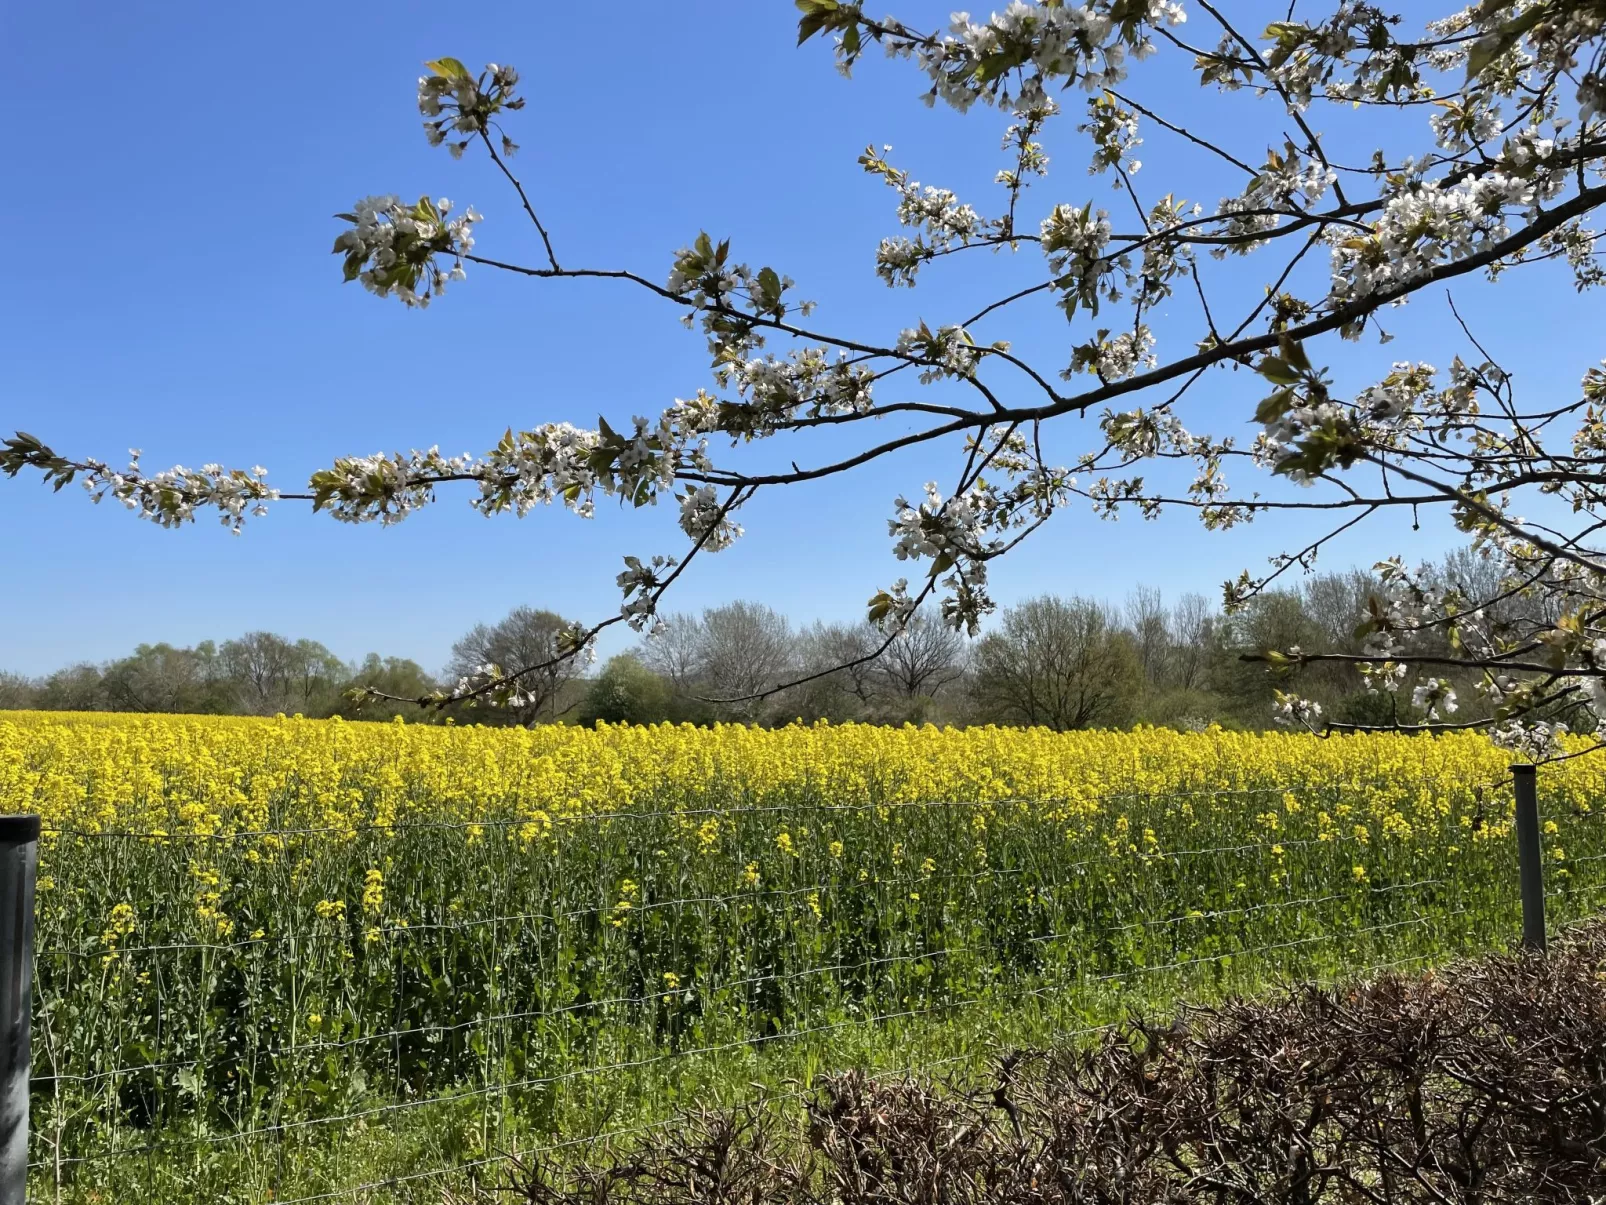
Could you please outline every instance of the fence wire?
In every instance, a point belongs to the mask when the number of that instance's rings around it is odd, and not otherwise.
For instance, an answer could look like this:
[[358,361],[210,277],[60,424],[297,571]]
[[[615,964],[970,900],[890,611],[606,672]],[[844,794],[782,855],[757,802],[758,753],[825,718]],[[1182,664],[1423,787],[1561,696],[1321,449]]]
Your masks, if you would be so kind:
[[[271,827],[209,833],[46,828],[40,878],[105,913],[91,925],[67,910],[42,914],[36,1048],[34,1174],[44,1186],[94,1182],[128,1161],[225,1160],[246,1147],[283,1162],[309,1141],[399,1126],[410,1116],[479,1105],[481,1134],[520,1135],[511,1147],[298,1195],[272,1197],[281,1205],[360,1199],[599,1143],[628,1140],[675,1123],[671,1116],[565,1134],[560,1110],[589,1108],[580,1084],[630,1083],[739,1055],[784,1078],[788,1048],[815,1045],[824,1065],[869,1041],[907,1075],[977,1064],[979,1051],[918,1058],[931,1024],[961,1021],[983,1033],[1013,1018],[1041,1018],[1040,1040],[1082,1041],[1111,1029],[1134,1003],[1190,999],[1284,974],[1368,973],[1435,960],[1511,932],[1514,866],[1503,843],[1468,834],[1461,861],[1417,849],[1353,807],[1377,790],[1440,785],[1380,781],[1157,793],[1119,792],[1079,801],[1068,820],[1055,800],[818,803],[554,814],[534,844],[519,844],[530,817]],[[1195,806],[1232,817],[1227,841],[1179,842]],[[250,931],[250,936],[186,939],[195,915]],[[1606,861],[1606,834],[1594,826],[1567,867]],[[810,1091],[761,1083],[747,1095],[754,1104],[798,1101]],[[1278,835],[1302,807],[1320,815],[1323,832]],[[1577,900],[1606,887],[1572,879],[1550,895]],[[822,854],[828,834],[864,845]],[[523,1117],[537,1100],[548,1120]],[[292,1167],[285,1188],[307,1180]]]

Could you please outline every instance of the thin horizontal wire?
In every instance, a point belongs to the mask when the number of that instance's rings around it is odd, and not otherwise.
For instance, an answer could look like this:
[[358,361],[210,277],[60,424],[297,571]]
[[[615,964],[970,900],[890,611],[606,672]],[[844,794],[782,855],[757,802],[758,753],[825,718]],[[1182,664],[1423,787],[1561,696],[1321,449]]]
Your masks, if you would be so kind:
[[[683,1124],[684,1118],[673,1116],[658,1121],[484,1157],[451,1165],[353,1185],[312,1195],[282,1199],[277,1205],[310,1205],[403,1185],[582,1146],[600,1145],[622,1137],[635,1137]],[[975,1055],[966,1054],[946,1057],[910,1067],[894,1074],[905,1076],[923,1074],[945,1065],[974,1061]],[[1407,964],[1431,960],[1432,955],[1421,954],[1375,963],[1357,970],[1355,974],[1363,976]],[[810,1089],[797,1089],[782,1093],[767,1092],[747,1103],[766,1106],[805,1098],[811,1094]],[[1061,1032],[1054,1036],[1057,1043],[1121,1028],[1116,1022]],[[1043,994],[1050,989],[1034,989],[1029,995]]]
[[[159,1070],[208,1068],[214,1070],[283,1057],[349,1049],[408,1037],[461,1032],[510,1021],[535,1019],[615,1006],[640,1006],[683,996],[694,985],[645,995],[609,997],[561,1006],[494,1014],[462,1022],[408,1027],[336,1041],[319,1041],[246,1052],[216,1060],[197,1058],[150,1063],[83,1074],[41,1075],[30,1078],[34,1086],[52,1083],[84,1083]],[[853,963],[835,963],[720,982],[704,995],[705,999],[731,990],[840,972],[849,972],[961,954],[986,952],[990,945],[972,943],[884,956]],[[1032,943],[1048,943],[1067,938],[1085,938],[1196,921],[1247,915],[1275,908],[1284,909],[1357,898],[1353,892],[1303,898],[1166,918],[1155,918],[1107,928],[1084,928],[1029,937]],[[1441,879],[1427,879],[1367,889],[1371,895],[1443,884]]]
[[[680,897],[632,906],[627,911],[632,915],[674,907],[751,901],[763,898],[831,891],[844,887],[875,886],[897,886],[936,881],[968,881],[1027,873],[1024,867],[967,873],[935,872],[929,875],[890,879],[844,880],[795,888],[749,889],[722,896]],[[418,922],[375,927],[375,931],[385,935],[458,930],[535,921],[558,922],[611,911],[618,906],[615,902],[559,913],[521,913],[438,922]],[[255,945],[282,942],[291,935],[280,934],[230,943],[181,943],[113,948],[105,946],[82,949],[59,947],[36,952],[35,957],[90,957],[115,952],[124,954],[181,950],[230,950]]]
[[[738,903],[768,896],[804,894],[864,886],[896,886],[935,881],[968,881],[1029,873],[1035,867],[1015,867],[962,874],[939,872],[924,876],[899,879],[842,880],[796,888],[741,891],[722,896],[682,897],[631,906],[631,914],[687,905]],[[121,947],[97,946],[85,948],[55,947],[36,951],[34,958],[101,957],[114,952],[123,954],[184,951],[227,951],[282,942],[288,935],[280,934],[225,943],[208,942],[174,943]],[[380,934],[457,930],[536,921],[555,922],[610,911],[618,904],[602,904],[564,913],[524,913],[438,922],[420,922],[376,927]],[[1329,838],[1312,838],[1179,850],[1153,849],[1126,856],[1142,861],[1218,855],[1326,845],[1337,848],[1356,840],[1352,835]],[[1108,863],[1117,859],[1107,855],[1056,867],[1062,873]]]
[[[390,1115],[433,1104],[452,1103],[559,1083],[583,1077],[644,1068],[674,1060],[755,1047],[836,1030],[853,1024],[871,1024],[975,1006],[986,1001],[986,996],[966,1000],[940,1003],[919,1009],[905,1010],[679,1051],[665,1052],[644,1058],[592,1066],[411,1101],[394,1102],[334,1116],[267,1125],[178,1143],[159,1144],[34,1163],[29,1166],[39,1168],[207,1147],[214,1149],[270,1134],[282,1134]],[[1433,916],[1422,916],[1345,931],[1209,955],[1094,977],[1074,982],[1111,982],[1239,957],[1358,937],[1466,914],[1465,908]],[[1060,982],[1014,994],[1012,1000],[1066,990],[1066,983]]]
[[[446,821],[411,821],[389,822],[363,820],[355,824],[243,830],[219,833],[191,833],[162,830],[97,830],[45,825],[40,832],[53,836],[160,841],[234,841],[276,837],[362,834],[367,832],[450,831],[568,824],[575,822],[608,823],[631,820],[776,814],[835,813],[954,807],[1049,806],[1071,802],[1070,795],[1029,797],[1012,796],[1000,799],[910,801],[852,804],[818,804],[802,803],[723,808],[601,811],[547,814],[544,819],[532,817],[493,817]],[[1110,792],[1076,798],[1078,805],[1136,799],[1240,797],[1283,793],[1364,791],[1407,786],[1445,785],[1457,789],[1486,789],[1490,784],[1436,776],[1402,781],[1382,776],[1375,780],[1344,784],[1322,783],[1284,783],[1252,787]]]

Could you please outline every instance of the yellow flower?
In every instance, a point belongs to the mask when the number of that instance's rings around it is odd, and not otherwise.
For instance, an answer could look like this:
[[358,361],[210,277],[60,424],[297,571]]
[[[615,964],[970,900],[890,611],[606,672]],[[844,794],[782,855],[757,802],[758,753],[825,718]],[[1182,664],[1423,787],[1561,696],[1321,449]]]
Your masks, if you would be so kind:
[[343,919],[346,908],[344,900],[340,899],[325,899],[319,901],[315,906],[315,913],[319,918],[328,920]]
[[680,987],[681,983],[680,977],[674,971],[665,971],[662,976],[666,990],[671,991],[675,991]]
[[1356,882],[1366,882],[1368,878],[1368,874],[1366,869],[1363,865],[1357,864],[1352,867],[1352,876]]
[[844,846],[840,840],[832,840],[829,845],[829,852],[831,857],[835,859],[839,859],[843,856]]

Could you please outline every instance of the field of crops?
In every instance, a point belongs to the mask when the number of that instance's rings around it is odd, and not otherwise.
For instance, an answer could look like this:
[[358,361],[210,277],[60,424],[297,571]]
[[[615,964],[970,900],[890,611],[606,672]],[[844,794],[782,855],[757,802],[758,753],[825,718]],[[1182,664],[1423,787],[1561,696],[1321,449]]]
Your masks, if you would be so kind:
[[[848,727],[499,730],[329,721],[0,713],[0,810],[42,814],[33,1103],[35,1190],[42,1201],[441,1200],[442,1186],[492,1174],[499,1154],[651,1125],[685,1102],[791,1091],[819,1069],[846,1064],[962,1072],[1010,1042],[1041,1042],[1121,1018],[1130,1007],[1200,999],[1294,975],[1320,976],[1506,944],[1519,925],[1506,755],[1478,737],[1333,737],[1141,730],[1132,734]],[[1606,877],[1606,759],[1587,757],[1544,768],[1547,880],[1557,921],[1591,911]]]

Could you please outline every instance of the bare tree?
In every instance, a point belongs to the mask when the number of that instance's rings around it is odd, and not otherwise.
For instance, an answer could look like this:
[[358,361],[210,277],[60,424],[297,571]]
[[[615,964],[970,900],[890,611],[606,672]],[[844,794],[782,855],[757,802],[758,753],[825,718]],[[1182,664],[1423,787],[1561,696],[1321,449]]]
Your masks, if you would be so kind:
[[[920,697],[935,697],[941,690],[961,677],[964,671],[964,646],[958,633],[945,625],[927,608],[913,613],[898,635],[873,662],[873,679],[893,698],[905,704]],[[880,642],[872,628],[863,634],[863,642],[872,651]]]
[[681,695],[689,694],[699,676],[703,637],[701,623],[697,616],[685,612],[662,615],[659,627],[640,644],[639,656],[647,667],[668,681],[675,692]]
[[246,711],[257,714],[270,714],[284,709],[289,693],[288,684],[295,671],[295,652],[292,643],[272,632],[256,631],[224,643],[220,650],[220,659],[227,679],[238,693],[241,705]]
[[1180,596],[1168,615],[1170,645],[1172,650],[1172,683],[1182,690],[1198,690],[1205,686],[1216,639],[1217,609],[1201,594],[1189,592]]
[[518,691],[507,700],[509,713],[519,725],[531,726],[544,718],[552,718],[578,703],[578,697],[563,704],[564,688],[580,674],[583,664],[578,658],[564,655],[576,625],[553,612],[519,605],[495,625],[478,624],[454,644],[447,674],[454,679],[475,678],[486,672],[485,667],[494,667],[489,672],[512,675],[519,666],[541,665],[540,672],[520,676]]
[[1160,590],[1139,584],[1129,594],[1124,608],[1126,624],[1132,635],[1145,682],[1151,688],[1160,685],[1166,672],[1170,646],[1168,618]]
[[868,623],[824,623],[817,621],[799,636],[800,671],[811,680],[796,689],[804,711],[821,718],[844,719],[861,717],[874,700],[877,689],[875,651],[882,642],[880,634]]
[[981,640],[974,655],[977,700],[999,718],[1062,730],[1127,723],[1142,682],[1142,672],[1133,642],[1098,602],[1043,596],[1006,609],[1000,629]]
[[699,625],[698,682],[705,699],[744,719],[756,719],[761,712],[757,696],[784,681],[795,664],[793,639],[788,619],[767,605],[740,600],[703,611]]

